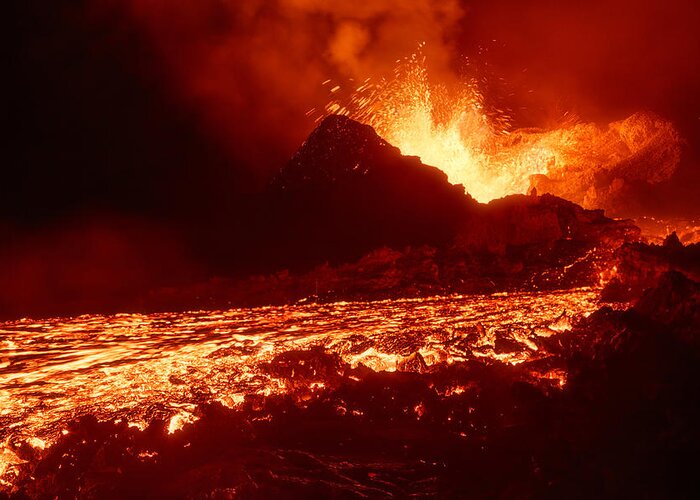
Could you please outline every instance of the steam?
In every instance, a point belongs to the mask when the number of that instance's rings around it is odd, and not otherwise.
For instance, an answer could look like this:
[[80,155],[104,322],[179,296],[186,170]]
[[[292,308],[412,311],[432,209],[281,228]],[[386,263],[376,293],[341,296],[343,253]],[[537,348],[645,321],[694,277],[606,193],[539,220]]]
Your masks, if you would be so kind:
[[[354,2],[337,2],[313,0],[281,0],[298,11],[312,24],[316,16],[320,15],[331,19],[331,34],[327,49],[334,68],[347,77],[363,78],[390,71],[396,59],[412,52],[419,42],[425,42],[431,52],[431,60],[435,62],[438,70],[446,70],[449,64],[449,57],[454,52],[449,40],[454,33],[464,13],[458,0],[421,0],[409,3],[398,0],[382,0],[358,4]],[[313,26],[308,26],[308,32],[313,33]]]
[[338,28],[332,40],[329,48],[332,60],[339,68],[352,74],[359,74],[362,67],[362,54],[366,49],[371,37],[369,31],[362,26],[354,22],[343,22]]

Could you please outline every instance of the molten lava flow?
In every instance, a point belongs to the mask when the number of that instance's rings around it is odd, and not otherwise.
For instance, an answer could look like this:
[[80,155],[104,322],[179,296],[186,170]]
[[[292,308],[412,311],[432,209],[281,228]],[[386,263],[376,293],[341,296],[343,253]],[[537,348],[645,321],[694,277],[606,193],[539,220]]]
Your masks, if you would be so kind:
[[[521,293],[298,305],[210,312],[148,314],[88,315],[68,319],[26,320],[0,324],[0,472],[0,486],[11,484],[15,468],[23,462],[15,452],[21,445],[41,452],[67,433],[68,422],[88,414],[102,421],[120,421],[142,430],[154,419],[168,420],[167,432],[173,434],[196,419],[193,413],[197,405],[217,400],[226,407],[237,407],[247,399],[290,393],[303,400],[323,391],[339,377],[333,368],[321,369],[311,361],[298,363],[296,375],[284,376],[284,357],[308,351],[337,355],[342,362],[374,372],[406,372],[423,373],[440,366],[454,365],[470,360],[513,366],[545,359],[548,355],[541,341],[566,329],[568,319],[584,316],[596,309],[598,290],[576,289],[561,292]],[[524,369],[533,379],[558,387],[564,384],[563,374],[542,364]],[[452,387],[444,391],[458,394],[464,388]]]
[[[550,130],[528,129],[511,129],[511,118],[501,110],[487,112],[483,97],[475,81],[466,82],[456,93],[448,91],[446,87],[430,82],[424,59],[419,52],[399,62],[393,78],[374,82],[369,78],[343,98],[339,85],[332,87],[333,99],[326,105],[325,114],[341,114],[372,126],[382,137],[408,155],[419,156],[424,163],[437,167],[445,172],[452,183],[462,184],[475,199],[485,202],[511,194],[525,193],[534,184],[540,192],[549,192],[591,208],[603,207],[608,197],[629,181],[659,182],[670,177],[679,162],[680,139],[672,124],[651,114],[639,113],[604,127],[579,122],[570,116],[562,120],[558,128]],[[601,186],[598,177],[610,177],[609,182]]]
[[[423,162],[440,168],[447,174],[450,181],[468,186],[469,193],[480,201],[488,201],[508,193],[524,192],[527,187],[527,171],[522,175],[509,171],[503,171],[489,162],[489,149],[494,138],[505,130],[505,124],[488,118],[483,108],[483,99],[475,84],[471,82],[465,85],[456,99],[451,100],[445,88],[431,85],[428,79],[428,74],[421,54],[414,54],[397,66],[394,78],[375,83],[368,79],[352,93],[347,104],[337,99],[330,102],[325,108],[328,113],[342,114],[372,126],[383,138],[400,149],[403,154],[419,156]],[[337,85],[330,91],[334,93],[340,89]]]

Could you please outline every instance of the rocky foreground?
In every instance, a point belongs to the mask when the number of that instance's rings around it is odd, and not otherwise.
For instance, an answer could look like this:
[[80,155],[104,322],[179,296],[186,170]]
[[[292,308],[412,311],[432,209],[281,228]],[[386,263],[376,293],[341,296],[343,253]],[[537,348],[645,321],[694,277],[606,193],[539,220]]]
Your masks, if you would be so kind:
[[[290,350],[275,356],[265,367],[289,388],[284,394],[248,397],[233,409],[211,402],[195,409],[197,420],[170,435],[167,420],[155,420],[143,431],[123,421],[100,421],[90,414],[67,425],[65,435],[47,451],[26,446],[16,451],[25,461],[15,482],[5,493],[13,498],[60,497],[113,498],[155,496],[196,498],[343,497],[429,496],[531,498],[674,498],[695,497],[698,491],[697,452],[700,441],[700,285],[677,271],[667,272],[626,311],[604,307],[560,334],[538,341],[540,361],[512,365],[477,357],[456,362],[426,364],[419,355],[408,358],[398,371],[373,370],[361,364],[355,367],[324,349]],[[531,376],[534,370],[560,372],[558,385]]]

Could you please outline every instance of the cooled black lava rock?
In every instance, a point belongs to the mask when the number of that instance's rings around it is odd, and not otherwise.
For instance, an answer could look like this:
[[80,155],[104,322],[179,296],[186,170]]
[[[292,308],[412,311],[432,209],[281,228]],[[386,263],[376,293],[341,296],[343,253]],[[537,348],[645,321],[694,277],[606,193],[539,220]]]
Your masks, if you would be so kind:
[[271,185],[273,190],[289,191],[328,188],[334,185],[351,183],[376,184],[383,184],[383,188],[393,191],[396,184],[400,184],[402,189],[412,187],[426,196],[432,194],[448,195],[457,200],[463,205],[464,187],[449,184],[446,174],[437,168],[422,164],[419,158],[414,156],[403,156],[398,148],[393,146],[379,136],[371,126],[365,125],[344,116],[332,115],[324,119],[272,181]]
[[334,262],[357,258],[371,250],[383,246],[402,247],[408,245],[447,243],[453,238],[459,225],[464,223],[476,209],[477,203],[465,193],[463,187],[450,184],[445,174],[439,169],[422,164],[418,157],[407,156],[378,136],[374,129],[343,116],[330,116],[323,120],[288,163],[272,181],[267,192],[270,227],[275,227],[289,258],[305,255],[310,263],[322,257]]
[[[700,283],[692,280],[682,273],[677,271],[669,271],[660,277],[656,286],[645,291],[635,306],[635,310],[649,319],[666,326],[672,326],[679,330],[700,326]],[[697,337],[697,330],[694,335]]]
[[623,245],[616,253],[616,274],[603,291],[603,298],[610,301],[633,301],[641,297],[645,290],[655,286],[664,273],[671,271],[679,273],[692,280],[700,281],[700,244],[689,244],[684,246],[679,240],[676,234],[672,232],[661,245],[633,242]]
[[[186,290],[151,294],[151,301],[188,307],[214,308],[234,304],[248,306],[273,303],[287,303],[312,296],[326,300],[360,300],[452,292],[480,293],[519,288],[556,288],[597,284],[613,253],[622,243],[639,239],[639,229],[629,221],[611,220],[600,210],[586,210],[572,202],[550,195],[513,195],[480,205],[459,186],[450,185],[444,172],[421,163],[417,157],[404,156],[370,127],[341,116],[331,116],[322,121],[269,185],[265,193],[246,209],[247,226],[240,232],[240,247],[249,253],[238,259],[245,271],[241,280],[209,282]],[[259,265],[251,274],[250,261]]]

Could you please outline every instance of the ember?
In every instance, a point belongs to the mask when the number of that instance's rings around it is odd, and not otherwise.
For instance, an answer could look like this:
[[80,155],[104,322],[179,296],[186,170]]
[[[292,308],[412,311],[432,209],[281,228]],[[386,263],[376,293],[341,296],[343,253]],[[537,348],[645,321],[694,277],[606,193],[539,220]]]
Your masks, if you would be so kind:
[[[475,199],[484,203],[511,194],[525,193],[533,185],[541,193],[549,192],[592,208],[611,207],[618,189],[625,183],[640,180],[655,184],[669,179],[680,162],[680,136],[671,123],[649,114],[640,113],[604,127],[583,123],[573,117],[563,117],[560,127],[549,130],[513,129],[510,125],[512,119],[501,110],[488,111],[476,80],[464,83],[459,90],[450,92],[443,86],[431,84],[423,55],[419,51],[400,63],[392,78],[375,81],[368,79],[351,93],[346,102],[337,98],[325,106],[328,113],[345,115],[372,126],[386,140],[400,148],[403,154],[419,156],[424,163],[438,167],[445,172],[452,183],[464,185]],[[602,174],[610,178],[607,182],[596,181]],[[340,87],[335,86],[331,93],[336,93]]]

